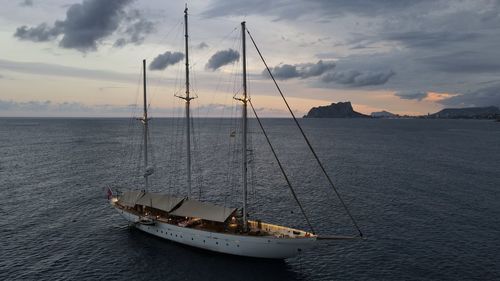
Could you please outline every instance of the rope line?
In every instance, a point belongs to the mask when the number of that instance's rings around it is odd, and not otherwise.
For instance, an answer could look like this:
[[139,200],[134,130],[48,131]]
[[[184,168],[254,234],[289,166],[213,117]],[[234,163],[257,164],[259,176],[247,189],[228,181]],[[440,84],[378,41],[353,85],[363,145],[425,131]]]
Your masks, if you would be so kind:
[[293,196],[299,207],[310,229],[313,234],[315,233],[314,229],[311,224],[299,200],[283,167],[276,153],[264,128],[251,101],[249,101],[250,104],[253,112],[267,142],[281,171]]
[[356,221],[350,212],[347,206],[343,200],[333,182],[328,174],[306,135],[299,123],[288,103],[285,97],[273,75],[264,58],[252,36],[247,28],[247,32],[262,61],[265,66],[268,73],[272,79],[286,106],[294,120],[301,133],[309,148],[321,169],[342,205],[358,232],[360,237],[364,236],[363,235]]

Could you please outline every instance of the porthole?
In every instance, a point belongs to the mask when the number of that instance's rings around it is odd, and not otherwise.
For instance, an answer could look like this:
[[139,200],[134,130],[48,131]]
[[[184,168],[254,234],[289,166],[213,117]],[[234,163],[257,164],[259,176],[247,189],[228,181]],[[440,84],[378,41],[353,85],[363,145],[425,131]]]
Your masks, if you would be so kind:
[[191,238],[191,240],[194,240],[194,238]]
[[216,242],[216,245],[218,245],[218,242]]

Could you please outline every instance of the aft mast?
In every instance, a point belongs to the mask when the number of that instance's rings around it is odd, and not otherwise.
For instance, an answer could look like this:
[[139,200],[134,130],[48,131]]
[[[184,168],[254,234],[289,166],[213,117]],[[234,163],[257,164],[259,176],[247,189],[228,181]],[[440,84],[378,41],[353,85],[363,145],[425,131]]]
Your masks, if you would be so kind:
[[243,230],[246,231],[248,230],[247,215],[247,122],[247,104],[248,100],[247,95],[247,88],[246,65],[246,45],[245,30],[246,32],[245,22],[241,22],[242,34],[242,60],[243,70],[242,77],[243,82],[243,99],[241,99],[243,104],[242,109],[242,160],[243,188]]

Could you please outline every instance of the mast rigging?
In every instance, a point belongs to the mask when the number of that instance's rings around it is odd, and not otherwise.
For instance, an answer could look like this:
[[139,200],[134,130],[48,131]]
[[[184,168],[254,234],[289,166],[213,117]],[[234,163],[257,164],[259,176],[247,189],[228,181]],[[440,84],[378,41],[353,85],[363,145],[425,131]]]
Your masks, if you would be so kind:
[[252,110],[267,142],[275,159],[288,186],[295,200],[298,205],[300,210],[304,217],[310,229],[313,234],[315,233],[314,229],[308,218],[304,209],[298,198],[284,169],[281,162],[278,157],[274,148],[268,136],[258,115],[251,101],[249,101]]
[[186,124],[186,170],[187,182],[188,198],[191,198],[192,181],[191,177],[191,137],[190,106],[190,101],[195,98],[190,96],[190,91],[189,68],[189,61],[188,38],[188,9],[186,4],[184,12],[185,32],[185,96],[176,96],[186,101],[185,102]]
[[351,220],[358,233],[360,237],[363,237],[363,234],[356,221],[350,212],[347,206],[340,195],[338,191],[319,158],[302,128],[299,123],[288,103],[285,97],[266,62],[256,43],[251,34],[247,28],[247,32],[262,61],[265,66],[268,73],[272,79],[287,108],[293,118],[295,123],[299,129],[303,137],[314,157],[316,161],[320,167],[327,180],[334,191],[337,197],[341,203],[347,214]]

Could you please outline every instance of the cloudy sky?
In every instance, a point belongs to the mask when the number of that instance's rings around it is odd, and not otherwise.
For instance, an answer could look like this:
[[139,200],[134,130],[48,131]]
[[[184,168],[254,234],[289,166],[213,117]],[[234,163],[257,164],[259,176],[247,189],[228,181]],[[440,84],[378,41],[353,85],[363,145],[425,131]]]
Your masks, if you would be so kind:
[[[240,94],[241,44],[240,22],[244,20],[293,107],[299,115],[305,113],[310,107],[351,100],[356,110],[366,113],[383,110],[401,114],[425,114],[446,107],[459,107],[500,105],[500,1],[444,1],[294,0],[211,0],[207,1],[188,1],[190,20],[190,51],[193,94],[199,97],[194,102],[196,116],[215,116],[227,114],[236,103],[231,97]],[[183,64],[185,56],[183,45],[183,1],[95,0],[3,0],[0,12],[0,116],[132,116],[141,93],[141,76],[142,58],[148,62],[148,81],[152,114],[159,116],[177,116],[182,109],[183,101],[174,96],[183,94]],[[248,41],[249,87],[253,102],[263,116],[286,116],[286,112],[257,54]]]

